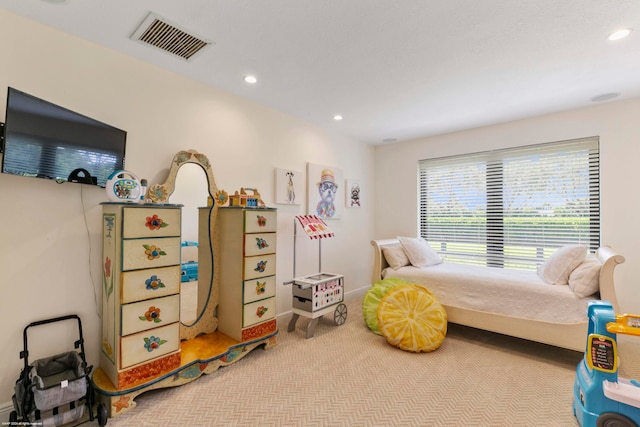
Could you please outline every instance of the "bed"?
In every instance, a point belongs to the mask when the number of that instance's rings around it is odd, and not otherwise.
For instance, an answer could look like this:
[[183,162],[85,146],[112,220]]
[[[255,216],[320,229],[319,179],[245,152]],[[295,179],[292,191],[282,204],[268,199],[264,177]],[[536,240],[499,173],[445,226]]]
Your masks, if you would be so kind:
[[[567,285],[552,285],[544,282],[535,271],[520,271],[449,263],[445,262],[420,268],[409,265],[392,268],[383,253],[401,245],[398,239],[372,240],[374,256],[372,284],[384,278],[396,278],[425,286],[437,296],[447,313],[448,321],[454,323],[582,352],[584,351],[588,322],[586,315],[587,301],[597,298],[598,294],[578,297]],[[618,306],[614,285],[614,268],[625,261],[624,257],[616,253],[609,247],[604,246],[599,248],[593,257],[601,264],[599,271],[599,297],[612,303],[617,312]]]

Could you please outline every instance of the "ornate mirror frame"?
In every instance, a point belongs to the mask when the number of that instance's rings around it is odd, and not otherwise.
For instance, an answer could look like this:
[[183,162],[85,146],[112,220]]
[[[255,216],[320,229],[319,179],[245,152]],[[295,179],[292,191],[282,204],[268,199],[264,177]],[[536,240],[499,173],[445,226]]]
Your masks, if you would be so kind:
[[[205,290],[199,280],[198,285],[198,306],[196,319],[190,326],[180,322],[180,336],[182,340],[193,338],[201,334],[212,333],[217,329],[218,321],[215,313],[219,302],[218,273],[214,262],[217,251],[214,235],[218,206],[215,200],[215,196],[218,192],[210,162],[206,155],[192,149],[179,151],[172,160],[168,176],[164,183],[151,185],[148,190],[146,196],[149,201],[160,204],[169,203],[170,197],[174,193],[176,178],[180,167],[186,164],[191,163],[198,165],[203,169],[207,178],[209,195],[214,202],[210,209],[206,209],[207,217],[203,218],[204,213],[200,212],[199,230],[199,240],[206,238],[208,242],[199,241],[198,250],[199,276],[202,271],[212,279]],[[210,265],[206,265],[206,260],[210,259]],[[199,298],[206,294],[206,298]]]

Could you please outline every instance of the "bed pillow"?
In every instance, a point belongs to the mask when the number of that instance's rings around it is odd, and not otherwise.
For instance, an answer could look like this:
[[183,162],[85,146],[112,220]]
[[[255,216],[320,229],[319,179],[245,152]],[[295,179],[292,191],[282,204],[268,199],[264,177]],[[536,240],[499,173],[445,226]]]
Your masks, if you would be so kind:
[[553,253],[543,264],[538,267],[537,273],[546,283],[554,285],[567,285],[569,282],[569,277],[572,271],[585,260],[587,254],[587,250],[586,246],[580,245],[568,245],[560,248]]
[[443,261],[439,254],[429,246],[429,244],[422,238],[397,237],[404,249],[411,264],[416,267],[422,268],[442,263]]
[[594,254],[588,254],[584,261],[572,271],[569,277],[569,286],[576,296],[581,297],[588,297],[599,291],[599,276],[602,264]]
[[383,246],[382,251],[385,258],[390,267],[396,270],[402,267],[410,264],[409,258],[408,258],[406,253],[401,244],[396,244],[398,245]]

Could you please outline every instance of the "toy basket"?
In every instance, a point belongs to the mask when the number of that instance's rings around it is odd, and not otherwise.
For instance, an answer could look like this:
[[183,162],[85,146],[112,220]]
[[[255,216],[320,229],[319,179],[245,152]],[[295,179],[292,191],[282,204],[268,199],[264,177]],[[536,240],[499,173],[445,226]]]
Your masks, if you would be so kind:
[[85,396],[87,391],[87,384],[85,372],[85,364],[77,352],[68,352],[35,361],[29,374],[36,407],[42,411],[51,409],[79,399]]

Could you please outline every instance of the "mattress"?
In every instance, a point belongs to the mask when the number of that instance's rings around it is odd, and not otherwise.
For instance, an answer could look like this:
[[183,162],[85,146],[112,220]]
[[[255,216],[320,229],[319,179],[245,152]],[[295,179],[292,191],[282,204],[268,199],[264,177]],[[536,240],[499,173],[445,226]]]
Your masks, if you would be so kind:
[[551,285],[544,282],[535,271],[512,270],[450,263],[445,263],[423,268],[407,266],[398,269],[386,268],[383,272],[383,278],[399,278],[411,283],[423,285],[436,295],[443,305],[475,310],[533,320],[557,323],[574,323],[586,321],[587,302],[596,297],[577,298],[567,285]]

